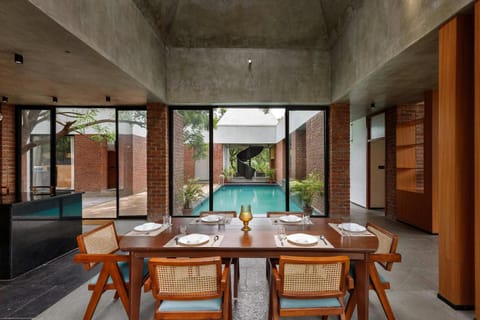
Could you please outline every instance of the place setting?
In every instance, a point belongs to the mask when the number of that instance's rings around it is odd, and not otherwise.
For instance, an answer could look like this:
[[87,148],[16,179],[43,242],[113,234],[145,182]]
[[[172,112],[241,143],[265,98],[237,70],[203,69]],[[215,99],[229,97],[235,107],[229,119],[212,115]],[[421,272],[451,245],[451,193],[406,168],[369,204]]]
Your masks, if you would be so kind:
[[189,223],[192,224],[204,224],[208,225],[215,224],[230,224],[232,220],[232,217],[228,217],[223,215],[219,215],[211,214],[212,215],[207,215],[200,217],[196,218]]
[[285,230],[283,226],[280,226],[277,231],[277,234],[273,237],[275,237],[275,242],[277,247],[296,247],[325,248],[334,248],[334,246],[328,241],[324,235],[314,235],[303,233],[295,233],[287,235],[285,234]]
[[219,247],[225,235],[221,234],[209,235],[204,234],[196,233],[187,234],[187,225],[181,225],[179,228],[180,233],[168,241],[163,247]]
[[299,217],[301,216],[293,215],[283,215],[285,216],[275,217],[271,217],[270,219],[273,225],[281,225],[285,224],[290,225],[309,224],[313,224],[309,216]]
[[170,224],[161,224],[152,222],[148,222],[134,227],[133,230],[127,233],[126,236],[155,236],[159,234],[165,230],[169,228]]
[[340,224],[333,223],[329,223],[330,228],[331,227],[341,235],[344,236],[375,236],[375,235],[367,230],[367,228],[359,224],[350,222],[345,222],[343,223],[338,223]]

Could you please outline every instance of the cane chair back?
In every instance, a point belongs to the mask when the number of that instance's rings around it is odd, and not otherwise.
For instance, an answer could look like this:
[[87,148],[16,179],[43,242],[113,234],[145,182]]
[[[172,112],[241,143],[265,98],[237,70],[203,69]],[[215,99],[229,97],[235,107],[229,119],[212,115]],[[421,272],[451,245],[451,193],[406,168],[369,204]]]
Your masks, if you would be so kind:
[[[376,225],[372,223],[367,223],[366,228],[371,232],[377,236],[379,245],[374,255],[391,255],[389,254],[395,255],[397,250],[398,242],[398,236],[383,228]],[[394,261],[382,261],[380,256],[377,262],[387,271],[391,271]]]
[[272,282],[270,313],[271,312],[274,320],[281,316],[319,316],[338,315],[342,318],[345,318],[344,309],[344,296],[346,292],[349,277],[348,272],[350,263],[349,258],[345,256],[323,257],[310,257],[280,256],[279,263],[279,268],[274,267],[272,270]]
[[[234,258],[223,259],[223,263],[226,263],[227,260],[230,260],[234,267],[233,284],[233,295],[236,299],[238,296],[238,288],[240,272],[239,271],[240,267],[239,262],[239,258],[234,257]],[[203,217],[209,215],[221,215],[225,217],[226,218],[236,218],[237,216],[237,212],[235,211],[204,211],[200,212],[200,217]]]
[[[113,222],[109,222],[97,228],[83,234],[77,236],[77,242],[79,249],[79,253],[90,254],[112,254],[116,252],[119,248],[118,239],[115,226]],[[90,263],[84,263],[84,268],[88,271],[100,262],[92,262]]]
[[152,258],[149,262],[149,269],[152,280],[152,294],[156,300],[155,309],[155,319],[227,319],[231,309],[230,302],[229,269],[228,264],[222,269],[222,259],[218,257],[207,257],[205,258]]

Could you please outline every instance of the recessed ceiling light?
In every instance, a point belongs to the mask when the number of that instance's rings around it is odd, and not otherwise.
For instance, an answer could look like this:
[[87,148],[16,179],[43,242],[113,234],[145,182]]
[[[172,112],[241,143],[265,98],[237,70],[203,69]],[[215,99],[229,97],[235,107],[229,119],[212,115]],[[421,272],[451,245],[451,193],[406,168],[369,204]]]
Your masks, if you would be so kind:
[[52,101],[53,103],[57,103],[58,102],[58,98],[56,96],[52,96]]
[[2,103],[7,103],[8,101],[8,97],[6,96],[2,96]]
[[105,98],[106,102],[110,102],[111,101],[111,97],[107,95]]
[[14,53],[14,60],[16,64],[23,64],[23,55],[16,53]]

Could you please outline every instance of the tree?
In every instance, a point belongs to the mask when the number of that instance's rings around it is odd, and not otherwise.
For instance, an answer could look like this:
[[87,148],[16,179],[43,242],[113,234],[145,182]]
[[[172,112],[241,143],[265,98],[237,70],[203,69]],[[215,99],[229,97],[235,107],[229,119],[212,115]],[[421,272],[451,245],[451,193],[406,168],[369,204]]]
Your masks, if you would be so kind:
[[[50,135],[44,135],[39,136],[34,140],[30,138],[35,128],[43,123],[53,120],[60,128],[56,133],[57,142],[63,137],[72,133],[81,134],[86,134],[87,129],[95,133],[88,136],[93,140],[101,142],[101,141],[112,142],[115,140],[115,132],[106,126],[101,125],[105,123],[115,124],[115,117],[109,118],[98,119],[99,109],[93,108],[78,109],[74,108],[69,109],[68,108],[57,109],[56,115],[56,119],[51,119],[51,114],[50,110],[31,109],[22,111],[22,153],[25,153],[39,145],[50,143]],[[138,125],[145,128],[146,122],[146,111],[133,111],[128,113],[122,113],[119,121]]]

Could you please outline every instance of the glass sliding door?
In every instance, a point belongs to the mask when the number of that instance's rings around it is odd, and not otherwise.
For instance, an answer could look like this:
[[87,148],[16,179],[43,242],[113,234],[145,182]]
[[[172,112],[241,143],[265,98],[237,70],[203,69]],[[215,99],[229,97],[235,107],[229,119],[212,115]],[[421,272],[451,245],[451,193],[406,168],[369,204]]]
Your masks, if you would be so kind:
[[118,110],[118,147],[119,199],[119,216],[145,216],[147,212],[147,178],[146,151],[147,145],[146,110]]
[[21,134],[20,138],[21,170],[21,186],[22,200],[31,199],[31,195],[48,194],[53,193],[51,178],[51,133],[51,114],[50,110],[42,109],[23,109],[21,112]]
[[209,184],[210,180],[209,155],[210,150],[209,143],[210,114],[209,110],[193,109],[178,109],[172,111],[172,149],[173,156],[171,168],[173,201],[172,211],[174,215],[183,215],[187,216],[197,214],[201,206],[209,205]]
[[325,161],[326,139],[325,135],[326,129],[326,118],[325,111],[318,110],[293,111],[292,109],[289,113],[289,171],[290,199],[296,206],[302,208],[305,213],[320,216],[325,215]]
[[83,218],[117,218],[117,162],[115,114],[115,109],[109,108],[57,108],[56,113],[56,149],[57,161],[56,165],[57,179],[57,191],[68,190],[74,190],[78,192],[83,192]]

